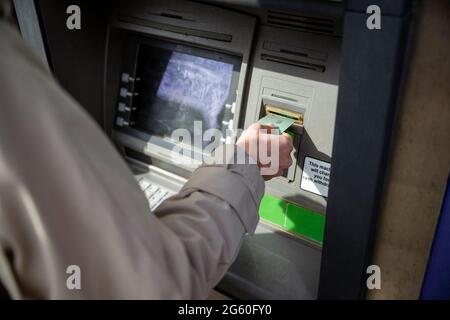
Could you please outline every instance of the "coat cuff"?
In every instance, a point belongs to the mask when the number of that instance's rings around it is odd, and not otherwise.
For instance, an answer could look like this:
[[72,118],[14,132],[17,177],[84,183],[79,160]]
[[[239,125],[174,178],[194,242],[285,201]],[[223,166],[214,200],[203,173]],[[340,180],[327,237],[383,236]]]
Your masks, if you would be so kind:
[[[259,169],[254,160],[251,158],[237,146],[229,145],[222,147],[227,149],[227,158],[219,159],[220,156],[214,160],[212,164],[200,166],[192,175],[183,188],[183,191],[194,190],[199,190],[213,195],[228,203],[233,208],[247,233],[253,234],[255,230],[259,220],[258,210],[261,199],[264,194],[265,185]],[[236,159],[233,162],[232,158]]]

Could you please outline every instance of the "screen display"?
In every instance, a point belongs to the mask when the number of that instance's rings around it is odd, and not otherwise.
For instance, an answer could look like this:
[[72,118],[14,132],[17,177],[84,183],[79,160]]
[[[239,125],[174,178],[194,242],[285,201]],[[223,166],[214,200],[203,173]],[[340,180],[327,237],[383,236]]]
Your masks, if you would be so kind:
[[173,131],[180,128],[188,129],[193,135],[194,121],[202,121],[202,131],[212,128],[224,130],[224,122],[229,121],[234,116],[224,106],[235,101],[238,73],[236,60],[218,53],[209,53],[204,50],[195,49],[180,45],[175,45],[171,48],[146,45],[140,44],[137,62],[136,77],[140,79],[136,84],[135,90],[138,94],[134,99],[133,126],[152,135],[170,137]]

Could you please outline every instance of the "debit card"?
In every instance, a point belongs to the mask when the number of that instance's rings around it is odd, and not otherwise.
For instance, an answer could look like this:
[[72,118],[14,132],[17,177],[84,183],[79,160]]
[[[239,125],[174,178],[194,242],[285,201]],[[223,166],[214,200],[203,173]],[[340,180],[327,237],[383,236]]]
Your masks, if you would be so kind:
[[280,134],[287,130],[295,121],[294,119],[281,116],[272,114],[269,114],[264,117],[257,122],[263,125],[271,125],[277,129],[278,129],[278,134]]

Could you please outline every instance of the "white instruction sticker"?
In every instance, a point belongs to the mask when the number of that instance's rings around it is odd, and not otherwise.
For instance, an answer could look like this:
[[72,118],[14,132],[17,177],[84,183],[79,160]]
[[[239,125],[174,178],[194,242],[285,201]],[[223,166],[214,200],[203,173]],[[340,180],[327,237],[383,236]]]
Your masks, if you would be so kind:
[[301,188],[307,191],[326,197],[328,196],[329,183],[330,175],[330,170],[331,166],[330,163],[319,160],[309,157],[305,157],[302,177],[301,184]]

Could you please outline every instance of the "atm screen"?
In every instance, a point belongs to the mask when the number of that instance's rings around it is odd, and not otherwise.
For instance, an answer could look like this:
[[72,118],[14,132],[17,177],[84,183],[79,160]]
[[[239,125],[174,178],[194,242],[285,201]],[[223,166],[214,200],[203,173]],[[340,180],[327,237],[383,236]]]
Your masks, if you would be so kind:
[[136,82],[135,92],[139,94],[134,98],[133,127],[149,134],[164,137],[170,137],[173,131],[180,128],[187,129],[193,135],[194,121],[202,121],[202,131],[213,128],[225,130],[225,124],[234,116],[226,106],[234,102],[236,98],[237,80],[239,76],[240,58],[202,49],[159,41],[155,41],[155,45],[140,44],[138,51],[136,75],[140,80]]

